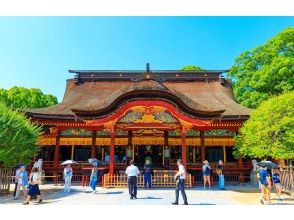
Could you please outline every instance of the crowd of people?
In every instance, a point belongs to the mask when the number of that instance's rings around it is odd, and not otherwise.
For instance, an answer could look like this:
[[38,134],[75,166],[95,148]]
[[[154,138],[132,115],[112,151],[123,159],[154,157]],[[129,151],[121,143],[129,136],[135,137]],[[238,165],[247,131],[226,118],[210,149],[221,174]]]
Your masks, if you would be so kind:
[[[37,167],[33,167],[29,176],[25,165],[20,165],[16,171],[15,178],[15,189],[13,195],[13,199],[15,200],[19,199],[21,189],[22,189],[25,200],[23,204],[25,205],[29,204],[32,199],[35,199],[38,203],[42,203],[42,199],[39,187],[40,181],[40,175]],[[283,201],[281,197],[282,189],[280,181],[278,168],[272,171],[268,170],[266,166],[261,166],[257,176],[262,197],[259,201],[263,204],[272,204],[270,197],[271,188],[274,186],[276,190],[277,200]],[[175,196],[175,201],[171,203],[174,205],[178,205],[179,199],[179,193],[180,191],[183,198],[184,205],[188,205],[187,196],[185,192],[185,186],[186,170],[180,159],[177,162],[178,170],[174,177],[176,183]],[[137,179],[140,171],[135,164],[134,160],[130,160],[130,164],[127,168],[125,172],[128,178],[128,186],[130,199],[137,199]],[[144,180],[144,190],[150,190],[152,186],[152,175],[153,173],[150,161],[146,160],[143,172]],[[211,181],[212,169],[207,160],[205,160],[202,167],[203,183],[203,189],[206,189],[206,184],[211,190]],[[70,163],[64,167],[63,177],[64,175],[64,192],[68,194],[71,190],[71,181],[73,174],[73,170]],[[98,163],[92,163],[93,167],[91,171],[89,185],[94,195],[96,192],[96,188],[98,180]],[[221,190],[225,190],[225,183],[223,161],[220,160],[216,168],[216,172],[219,178],[218,187]]]

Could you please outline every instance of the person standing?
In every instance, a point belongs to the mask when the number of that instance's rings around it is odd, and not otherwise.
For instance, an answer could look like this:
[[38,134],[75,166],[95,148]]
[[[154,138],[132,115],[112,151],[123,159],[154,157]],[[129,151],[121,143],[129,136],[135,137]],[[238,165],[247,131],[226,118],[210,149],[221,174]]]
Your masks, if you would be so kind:
[[106,151],[105,155],[104,160],[106,164],[109,164],[110,160],[110,157],[107,153]]
[[270,200],[270,187],[271,189],[270,180],[270,176],[267,170],[267,168],[266,166],[262,166],[262,168],[258,174],[257,176],[258,176],[261,186],[262,198],[261,197],[260,202],[263,204],[267,204],[271,205],[272,204]]
[[37,202],[40,203],[43,201],[41,195],[39,188],[40,177],[38,172],[38,168],[37,167],[33,167],[31,174],[30,173],[29,189],[27,197],[23,205],[28,205],[31,199],[31,198],[37,196]]
[[139,169],[134,164],[134,160],[130,160],[130,166],[128,166],[125,172],[128,177],[128,185],[130,197],[130,199],[137,199],[137,177],[140,173]]
[[275,187],[276,192],[277,196],[277,200],[278,200],[282,201],[283,199],[282,197],[281,199],[282,187],[280,181],[279,172],[278,174],[278,169],[276,169],[273,175],[272,180]]
[[144,188],[146,189],[150,189],[151,187],[151,173],[152,173],[150,161],[148,160],[146,160],[146,163],[144,167]]
[[217,172],[219,179],[219,188],[220,190],[224,190],[225,180],[224,181],[223,166],[223,161],[221,160],[219,160],[219,164],[217,166],[216,172]]
[[93,164],[93,167],[91,173],[89,185],[91,187],[93,195],[94,194],[96,193],[96,188],[98,177],[97,178],[98,172],[98,168],[97,164]]
[[18,177],[21,171],[20,168],[22,166],[20,163],[17,167],[14,178],[15,184],[15,186],[13,196],[15,198],[17,192],[18,184]]
[[185,168],[182,164],[181,160],[179,158],[177,161],[178,169],[179,169],[175,176],[176,184],[175,195],[176,197],[175,202],[171,203],[174,205],[178,205],[179,197],[179,192],[180,190],[183,198],[184,204],[184,205],[188,205],[187,197],[185,191],[185,181],[186,173]]
[[203,165],[202,169],[203,173],[203,178],[204,182],[203,189],[207,188],[206,187],[206,182],[208,182],[209,188],[210,190],[211,188],[210,175],[211,169],[207,160],[205,160],[204,162],[203,160]]
[[26,188],[28,185],[28,174],[26,170],[26,166],[24,165],[23,164],[20,168],[20,172],[18,174],[17,178],[18,180],[17,187],[15,195],[13,199],[16,200],[19,198],[20,188],[22,187],[23,192],[24,196],[25,199],[27,195],[27,188]]
[[65,168],[64,169],[63,175],[64,173],[65,187],[64,192],[70,192],[71,182],[71,181],[73,174],[73,170],[70,164],[67,164]]
[[95,162],[93,165],[93,167],[91,171],[91,173],[89,185],[92,190],[92,193],[95,194],[96,192],[96,187],[98,179],[98,167]]

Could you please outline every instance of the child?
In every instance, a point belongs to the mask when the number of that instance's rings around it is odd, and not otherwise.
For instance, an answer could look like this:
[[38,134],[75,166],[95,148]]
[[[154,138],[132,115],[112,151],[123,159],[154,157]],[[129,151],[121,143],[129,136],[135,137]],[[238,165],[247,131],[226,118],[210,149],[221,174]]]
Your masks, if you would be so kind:
[[68,164],[64,169],[64,175],[65,183],[65,187],[64,192],[70,192],[71,182],[72,177],[73,173],[73,171],[70,164]]

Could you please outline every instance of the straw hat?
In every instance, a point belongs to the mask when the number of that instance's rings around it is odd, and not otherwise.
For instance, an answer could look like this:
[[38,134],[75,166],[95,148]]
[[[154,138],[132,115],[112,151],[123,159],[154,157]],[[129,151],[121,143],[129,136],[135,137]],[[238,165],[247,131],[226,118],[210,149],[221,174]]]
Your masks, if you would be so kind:
[[204,160],[203,163],[205,164],[209,164],[208,160]]

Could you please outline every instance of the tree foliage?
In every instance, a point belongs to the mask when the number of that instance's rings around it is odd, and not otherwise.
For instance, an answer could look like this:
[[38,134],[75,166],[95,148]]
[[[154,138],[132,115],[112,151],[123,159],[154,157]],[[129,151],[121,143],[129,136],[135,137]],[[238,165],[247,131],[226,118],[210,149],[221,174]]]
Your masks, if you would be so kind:
[[37,145],[38,138],[41,134],[41,128],[36,125],[31,123],[23,114],[16,111],[10,109],[2,103],[0,103],[0,159],[1,163],[5,166],[10,167],[14,166],[19,163],[23,163],[26,164],[30,162],[33,157],[39,149]]
[[251,114],[250,119],[248,119],[240,130],[240,134],[236,138],[236,152],[241,155],[256,158],[260,158],[264,159],[268,158],[283,159],[294,159],[294,92],[289,92],[270,99],[264,102]]
[[179,70],[188,71],[192,71],[195,70],[193,71],[204,70],[202,68],[196,65],[187,65],[183,67]]
[[294,27],[286,29],[267,41],[266,43],[262,45],[242,53],[236,58],[235,62],[228,75],[232,78],[233,82],[234,93],[237,101],[243,105],[251,108],[255,108],[262,102],[272,97],[289,91],[293,91],[294,81]]
[[17,87],[15,86],[8,90],[2,89],[0,89],[0,101],[4,103],[9,108],[14,110],[19,109],[23,110],[29,108],[38,108],[51,106],[57,104],[57,98],[54,96],[50,94],[44,94],[40,89],[32,88],[30,89],[22,87]]

